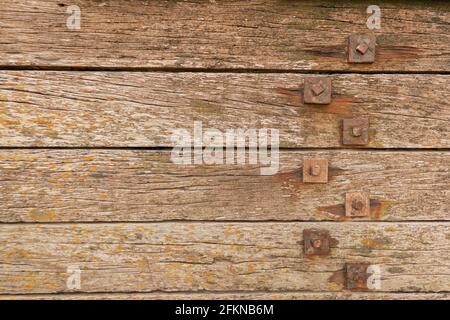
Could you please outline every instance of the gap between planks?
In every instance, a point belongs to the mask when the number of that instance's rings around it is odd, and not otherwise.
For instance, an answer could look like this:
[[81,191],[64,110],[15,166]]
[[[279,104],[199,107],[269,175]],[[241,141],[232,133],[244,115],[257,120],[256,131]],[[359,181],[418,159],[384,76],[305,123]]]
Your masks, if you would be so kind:
[[276,219],[258,220],[208,220],[203,219],[197,220],[175,219],[171,219],[169,220],[159,220],[155,221],[149,220],[134,220],[98,221],[61,221],[49,222],[51,221],[37,222],[24,221],[6,222],[0,221],[0,229],[2,226],[15,225],[26,225],[30,226],[37,225],[43,226],[48,225],[64,225],[68,226],[73,225],[100,225],[135,224],[196,224],[200,223],[205,224],[224,224],[231,223],[254,224],[296,224],[300,223],[343,224],[353,223],[354,224],[360,224],[362,223],[375,225],[380,224],[417,224],[421,225],[432,224],[450,224],[450,221],[446,220],[377,220],[379,221],[361,219],[357,220],[338,221],[328,220],[306,220],[302,219],[292,220],[274,220]]
[[[331,151],[360,152],[364,153],[371,152],[450,152],[450,148],[446,147],[440,148],[368,148],[364,146],[360,148],[342,146],[342,147],[287,147],[279,147],[279,152],[310,151]],[[131,146],[107,146],[103,147],[93,146],[94,147],[86,146],[87,147],[75,146],[0,146],[0,151],[5,150],[81,150],[121,150],[134,151],[132,150],[141,151],[169,151],[173,149],[173,147],[161,146],[153,147]],[[235,150],[257,151],[260,149],[251,147],[239,148],[235,148]],[[201,148],[206,150],[206,147]]]
[[241,73],[272,74],[280,74],[284,73],[295,74],[351,74],[374,75],[390,75],[394,74],[403,75],[450,75],[450,71],[445,70],[435,71],[419,70],[421,71],[392,71],[386,70],[382,71],[372,70],[313,70],[291,69],[270,69],[222,68],[213,69],[207,68],[159,68],[125,67],[81,67],[59,66],[10,66],[0,65],[0,71],[55,71],[68,72],[66,71],[77,72],[136,72],[159,73],[226,73],[230,74],[235,73]]
[[101,295],[109,296],[122,295],[175,295],[203,295],[207,296],[222,295],[287,295],[291,294],[306,295],[310,294],[315,295],[333,295],[340,296],[344,295],[357,296],[361,295],[362,296],[381,295],[385,294],[390,295],[399,295],[404,294],[413,296],[414,295],[443,295],[450,294],[450,291],[428,292],[392,291],[384,291],[380,290],[374,291],[360,291],[362,292],[348,290],[338,291],[315,291],[307,290],[303,291],[299,290],[267,291],[255,290],[257,291],[247,290],[236,290],[212,291],[208,290],[188,291],[170,291],[157,290],[153,291],[117,291],[113,292],[103,291],[92,291],[86,292],[82,291],[74,292],[44,293],[4,293],[0,294],[0,299],[10,296],[37,297],[46,296],[50,297],[65,296],[78,296]]

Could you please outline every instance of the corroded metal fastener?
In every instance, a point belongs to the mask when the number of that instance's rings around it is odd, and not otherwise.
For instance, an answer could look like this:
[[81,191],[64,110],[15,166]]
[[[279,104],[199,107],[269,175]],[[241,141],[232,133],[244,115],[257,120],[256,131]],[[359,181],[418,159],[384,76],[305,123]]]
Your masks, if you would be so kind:
[[365,118],[355,118],[351,119],[344,119],[342,127],[343,128],[342,139],[342,143],[345,145],[364,145],[368,144],[369,140],[369,119]]
[[313,91],[314,96],[318,96],[324,92],[326,88],[320,83],[316,83],[311,86],[312,93]]
[[356,47],[356,51],[357,51],[362,55],[363,55],[368,51],[369,47],[369,46],[366,42],[362,42]]
[[331,240],[330,235],[328,230],[318,229],[303,229],[304,253],[306,255],[328,255],[330,252],[330,244]]
[[352,135],[355,137],[360,137],[362,134],[363,128],[358,126],[357,127],[353,127],[352,130]]
[[315,164],[311,166],[309,170],[310,175],[315,176],[319,176],[321,171],[320,165],[319,164]]
[[328,159],[304,159],[303,164],[303,182],[308,183],[328,183]]
[[345,215],[351,217],[366,217],[370,216],[370,194],[367,192],[352,192],[346,193],[345,204]]
[[331,95],[332,87],[330,78],[322,77],[311,77],[309,78],[305,78],[304,83],[304,103],[309,104],[329,104],[331,101]]
[[375,61],[376,38],[375,35],[369,34],[353,34],[349,36],[348,45],[348,62],[353,63],[371,63]]
[[367,284],[369,276],[368,269],[370,265],[369,263],[346,263],[345,268],[346,288],[350,290],[367,290],[368,288]]

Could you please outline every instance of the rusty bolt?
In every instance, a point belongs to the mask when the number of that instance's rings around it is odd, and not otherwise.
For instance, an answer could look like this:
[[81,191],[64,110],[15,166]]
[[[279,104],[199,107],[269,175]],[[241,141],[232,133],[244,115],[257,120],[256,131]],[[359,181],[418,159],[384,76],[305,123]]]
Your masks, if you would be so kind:
[[351,217],[366,217],[370,216],[370,194],[367,192],[350,192],[346,194],[345,205],[345,215]]
[[316,164],[310,167],[310,174],[313,176],[317,176],[319,175],[321,171],[320,166],[319,164]]
[[372,63],[375,61],[376,39],[375,35],[371,34],[353,34],[349,36],[348,47],[348,61],[351,63]]
[[369,118],[351,118],[349,119],[343,119],[343,126],[342,143],[345,145],[364,145],[368,144],[369,138]]
[[304,251],[305,255],[328,255],[330,252],[330,246],[331,238],[328,230],[320,229],[304,229],[303,232],[304,247]]
[[360,43],[356,48],[356,49],[360,54],[364,55],[367,51],[369,48],[368,44],[364,42]]
[[362,201],[358,199],[354,199],[352,203],[352,208],[355,210],[360,211],[363,207],[364,205]]
[[328,163],[327,159],[304,159],[303,166],[303,182],[308,183],[328,183]]
[[320,248],[322,245],[322,241],[319,239],[315,239],[317,240],[312,241],[312,246],[315,248]]
[[355,137],[360,137],[362,134],[362,128],[360,127],[353,127],[352,130],[352,135]]
[[346,277],[346,285],[347,289],[359,291],[363,291],[368,290],[367,286],[367,282],[369,275],[367,272],[368,266],[369,268],[369,263],[346,263],[345,269]]
[[331,103],[331,95],[332,89],[331,78],[323,77],[308,77],[310,78],[305,78],[304,83],[304,104],[327,104]]
[[325,91],[325,89],[320,83],[316,83],[311,86],[311,90],[315,96],[319,96],[321,94]]

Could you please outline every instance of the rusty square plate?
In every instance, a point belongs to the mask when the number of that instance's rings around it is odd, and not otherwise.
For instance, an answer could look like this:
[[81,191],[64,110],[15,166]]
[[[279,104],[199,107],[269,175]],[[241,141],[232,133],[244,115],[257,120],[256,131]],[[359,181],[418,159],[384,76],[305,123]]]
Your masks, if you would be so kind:
[[345,145],[367,145],[369,138],[369,119],[365,118],[357,118],[359,119],[353,118],[355,119],[343,119],[343,138],[342,143]]
[[369,34],[353,34],[349,36],[348,49],[348,61],[351,63],[371,63],[375,61],[375,57],[376,39],[375,35]]
[[304,159],[303,164],[303,182],[308,183],[328,183],[328,159]]
[[304,83],[304,103],[311,104],[329,104],[331,101],[331,90],[332,92],[331,80],[330,78],[320,77],[312,77],[308,78],[305,78]]
[[370,275],[368,272],[368,269],[370,265],[369,263],[346,263],[346,285],[347,289],[354,290],[367,290],[368,288],[367,282]]
[[351,217],[366,217],[370,216],[370,194],[367,192],[352,192],[346,193],[345,206],[345,215]]
[[330,236],[329,231],[325,230],[317,229],[303,229],[304,251],[305,255],[328,255],[330,252]]

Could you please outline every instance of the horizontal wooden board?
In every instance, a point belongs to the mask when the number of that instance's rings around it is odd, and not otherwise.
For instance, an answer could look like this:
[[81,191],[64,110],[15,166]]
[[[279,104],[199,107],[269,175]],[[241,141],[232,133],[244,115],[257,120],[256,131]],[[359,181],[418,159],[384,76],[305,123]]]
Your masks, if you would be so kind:
[[387,293],[383,292],[353,292],[347,291],[345,292],[271,292],[249,293],[213,293],[209,292],[201,293],[192,292],[186,293],[120,293],[99,293],[95,294],[83,293],[46,294],[0,295],[0,300],[450,300],[450,293],[399,293],[391,292]]
[[[365,222],[343,223],[326,222],[322,223],[212,223],[66,224],[0,225],[0,293],[45,293],[70,292],[66,285],[70,271],[78,267],[81,273],[80,292],[222,291],[344,291],[344,264],[350,262],[367,262],[380,268],[381,292],[450,292],[450,226],[449,222],[425,223],[369,223]],[[302,231],[306,228],[320,228],[328,230],[332,239],[330,256],[305,257],[302,252]]]
[[[139,221],[194,220],[346,220],[344,206],[345,193],[353,191],[367,191],[371,193],[371,217],[365,219],[394,221],[411,220],[448,220],[450,204],[450,152],[431,151],[427,152],[373,151],[284,151],[280,153],[280,165],[277,174],[262,176],[260,165],[217,164],[213,165],[178,165],[171,161],[170,151],[129,150],[32,150],[11,149],[0,151],[0,222]],[[306,184],[302,182],[302,163],[305,158],[326,158],[329,163],[329,182],[325,184]]]
[[[2,33],[0,51],[0,65],[7,66],[161,68],[261,69],[304,70],[411,71],[448,71],[450,59],[448,44],[450,40],[449,30],[450,10],[447,1],[433,1],[428,4],[424,1],[376,1],[381,10],[381,29],[369,30],[366,24],[369,15],[366,11],[371,2],[299,1],[262,0],[248,1],[127,1],[115,0],[103,1],[81,0],[75,2],[66,0],[3,0],[0,15]],[[347,63],[347,39],[350,34],[372,32],[377,35],[377,56],[374,64],[356,65]],[[81,10],[81,30],[68,30],[66,23],[70,15],[66,13],[69,5],[77,4]]]
[[307,105],[303,103],[303,81],[310,75],[300,74],[247,74],[104,72],[1,72],[0,77],[0,146],[29,147],[42,146],[83,147],[167,147],[175,145],[171,138],[176,129],[186,129],[193,136],[194,121],[202,124],[203,132],[208,128],[215,128],[224,133],[229,129],[277,129],[280,135],[279,142],[281,147],[342,147],[342,120],[348,118],[369,118],[370,125],[368,148],[450,148],[450,76],[428,75],[332,75],[333,84],[333,102],[327,106]]

